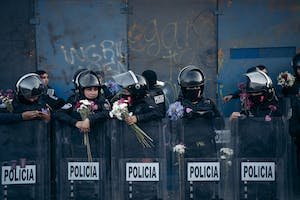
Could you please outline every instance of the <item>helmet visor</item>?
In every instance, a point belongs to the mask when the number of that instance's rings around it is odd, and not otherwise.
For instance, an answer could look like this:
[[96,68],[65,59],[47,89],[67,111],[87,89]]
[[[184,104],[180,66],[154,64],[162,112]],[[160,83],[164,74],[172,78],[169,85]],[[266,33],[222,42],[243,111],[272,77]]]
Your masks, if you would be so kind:
[[128,72],[123,73],[113,76],[113,78],[116,82],[118,84],[125,88],[131,85],[139,84],[137,83],[139,82],[137,77],[132,71],[128,71]]
[[39,75],[31,75],[24,78],[19,82],[18,87],[18,91],[27,99],[29,99],[40,95],[44,93],[45,89],[43,82],[42,82],[38,76]]

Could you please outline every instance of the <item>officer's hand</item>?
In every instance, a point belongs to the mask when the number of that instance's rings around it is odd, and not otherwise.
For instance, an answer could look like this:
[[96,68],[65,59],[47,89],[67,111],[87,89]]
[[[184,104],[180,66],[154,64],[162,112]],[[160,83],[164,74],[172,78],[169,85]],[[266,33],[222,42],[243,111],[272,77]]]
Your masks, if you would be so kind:
[[50,112],[46,113],[47,112],[40,112],[39,110],[39,118],[46,121],[47,122],[49,122],[51,118],[51,116]]
[[89,128],[87,128],[87,124],[84,124],[88,122],[83,121],[77,121],[75,125],[79,130],[80,132],[87,133],[89,132]]
[[81,126],[82,131],[85,132],[85,133],[90,131],[90,121],[87,117],[87,119],[83,120]]
[[137,118],[134,114],[133,116],[129,116],[125,118],[125,120],[128,125],[132,125],[136,123],[137,123]]
[[233,112],[230,117],[230,121],[234,120],[240,117],[241,116],[240,112]]
[[39,111],[35,110],[36,111],[26,111],[22,113],[22,116],[23,120],[31,120],[37,118],[39,115]]
[[224,96],[223,101],[226,103],[230,101],[233,97],[232,95],[226,95],[228,96]]

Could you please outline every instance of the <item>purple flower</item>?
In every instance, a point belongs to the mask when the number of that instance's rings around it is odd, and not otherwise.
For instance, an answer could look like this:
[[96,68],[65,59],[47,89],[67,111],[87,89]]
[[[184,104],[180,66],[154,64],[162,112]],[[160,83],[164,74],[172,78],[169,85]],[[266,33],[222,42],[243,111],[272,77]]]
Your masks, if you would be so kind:
[[169,109],[168,107],[167,113],[168,117],[172,120],[177,120],[181,118],[182,118],[182,117],[184,113],[184,109],[181,103],[177,101],[174,103],[170,104]]
[[117,93],[122,89],[120,85],[117,84],[117,83],[110,80],[106,83],[106,84],[109,90],[112,94],[116,94]]

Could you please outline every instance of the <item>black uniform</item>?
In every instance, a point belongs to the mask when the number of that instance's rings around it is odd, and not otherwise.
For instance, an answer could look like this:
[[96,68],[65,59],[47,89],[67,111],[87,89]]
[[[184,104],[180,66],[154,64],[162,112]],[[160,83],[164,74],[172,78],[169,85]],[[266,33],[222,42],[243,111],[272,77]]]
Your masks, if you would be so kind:
[[129,112],[132,112],[137,118],[138,122],[146,122],[152,120],[158,120],[164,117],[164,116],[160,110],[159,110],[157,105],[155,104],[151,98],[146,96],[146,97],[139,99],[134,100],[133,104],[131,105],[129,105]]
[[182,99],[180,100],[184,108],[184,118],[190,118],[188,119],[196,118],[200,118],[211,119],[212,124],[216,129],[220,129],[224,128],[224,120],[220,113],[215,104],[211,99],[202,97],[195,103],[192,103],[190,100],[186,99]]
[[162,89],[157,87],[153,87],[153,88],[147,90],[147,92],[151,98],[152,98],[154,102],[158,107],[163,116],[165,115],[166,111],[165,99],[165,95]]
[[[77,121],[81,121],[82,119],[79,112],[77,112],[76,107],[77,103],[81,100],[86,99],[84,98],[79,99],[78,101],[71,101],[66,104],[65,108],[63,108],[57,111],[55,115],[55,118],[70,125],[75,126],[75,125]],[[99,98],[93,101],[98,106],[98,108],[95,112],[94,110],[94,114],[90,115],[89,118],[91,125],[102,120],[109,118],[109,114],[110,106],[109,102],[103,98]]]
[[142,74],[142,76],[146,79],[147,83],[147,92],[150,97],[154,100],[155,104],[157,104],[160,111],[163,115],[164,116],[166,112],[165,97],[165,95],[163,91],[160,87],[157,86],[157,77],[156,73],[152,70],[145,70]]
[[54,111],[57,110],[62,107],[65,103],[64,99],[57,97],[55,93],[55,90],[50,87],[47,87],[45,93],[41,95],[41,101],[45,102],[48,106],[49,106],[50,110]]

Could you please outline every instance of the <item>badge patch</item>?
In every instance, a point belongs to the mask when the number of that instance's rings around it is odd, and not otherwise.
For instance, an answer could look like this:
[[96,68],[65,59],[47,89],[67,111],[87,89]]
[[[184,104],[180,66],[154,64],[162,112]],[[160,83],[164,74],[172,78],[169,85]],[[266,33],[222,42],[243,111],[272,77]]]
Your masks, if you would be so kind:
[[154,100],[156,104],[159,104],[164,102],[164,95],[157,95],[159,96],[154,96]]

